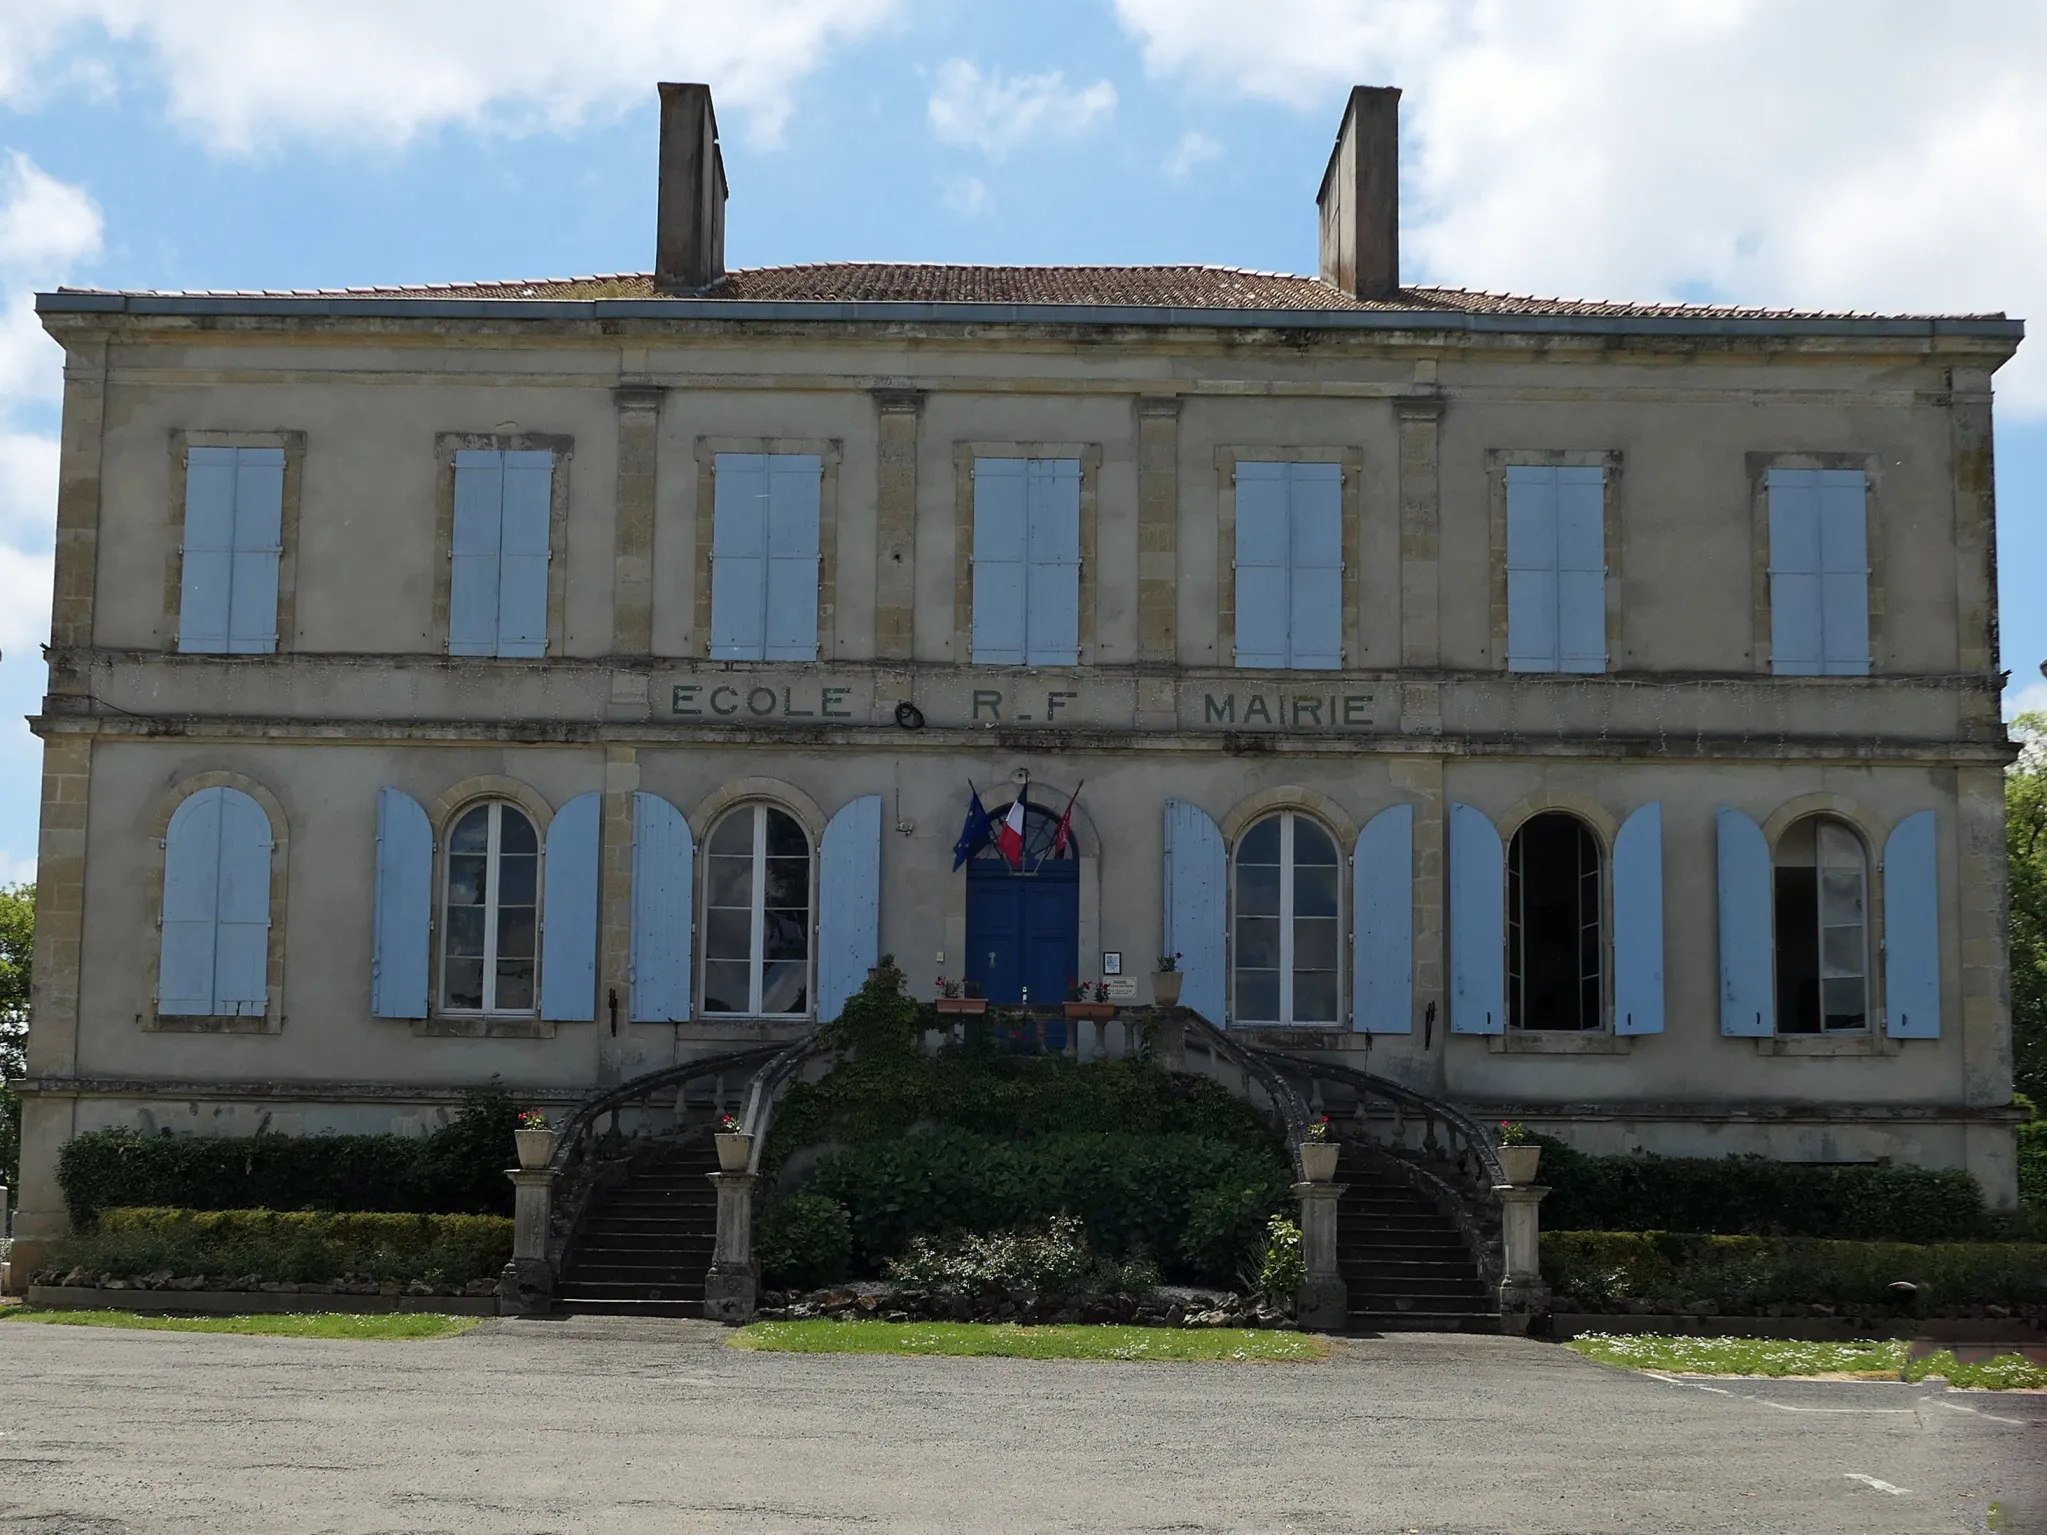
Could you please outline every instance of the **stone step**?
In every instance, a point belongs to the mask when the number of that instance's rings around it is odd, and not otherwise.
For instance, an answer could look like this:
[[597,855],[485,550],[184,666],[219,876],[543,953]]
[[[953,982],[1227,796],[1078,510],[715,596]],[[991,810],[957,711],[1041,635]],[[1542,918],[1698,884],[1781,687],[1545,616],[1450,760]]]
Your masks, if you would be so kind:
[[665,1251],[684,1245],[706,1245],[715,1239],[715,1227],[707,1222],[699,1226],[650,1230],[636,1226],[620,1229],[589,1229],[577,1240],[576,1253],[598,1250],[635,1251]]
[[1496,1333],[1500,1331],[1500,1319],[1497,1313],[1431,1312],[1401,1312],[1351,1311],[1346,1317],[1348,1330],[1353,1334],[1367,1332],[1443,1332]]
[[555,1311],[597,1315],[703,1318],[703,1299],[649,1301],[607,1297],[558,1295],[555,1299]]
[[572,1275],[562,1286],[557,1299],[570,1303],[582,1300],[701,1302],[704,1288],[702,1280],[655,1283],[584,1279]]

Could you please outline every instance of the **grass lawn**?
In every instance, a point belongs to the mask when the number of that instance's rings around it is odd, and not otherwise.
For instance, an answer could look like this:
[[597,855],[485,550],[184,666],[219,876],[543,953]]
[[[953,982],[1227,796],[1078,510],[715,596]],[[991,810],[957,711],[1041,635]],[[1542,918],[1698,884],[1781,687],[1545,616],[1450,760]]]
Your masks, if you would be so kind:
[[741,1329],[730,1338],[730,1347],[776,1352],[978,1356],[1048,1359],[1236,1361],[1256,1362],[1313,1361],[1326,1357],[1326,1344],[1310,1335],[1282,1331],[1231,1329],[1187,1329],[1105,1325],[1048,1325],[1026,1326],[955,1323],[899,1323],[819,1320],[756,1323]]
[[380,1340],[438,1339],[466,1332],[480,1324],[481,1318],[423,1313],[360,1314],[338,1313],[258,1314],[234,1316],[152,1316],[117,1310],[67,1310],[12,1307],[0,1312],[0,1322],[123,1328],[180,1332],[244,1334],[274,1336]]
[[1909,1344],[1899,1340],[1820,1342],[1768,1339],[1586,1334],[1565,1345],[1593,1360],[1622,1367],[1675,1373],[1768,1376],[1844,1375],[1858,1378],[1918,1381],[1937,1374],[1956,1387],[2047,1388],[2047,1369],[2012,1354],[1975,1364],[1959,1363],[1949,1350],[1907,1362]]

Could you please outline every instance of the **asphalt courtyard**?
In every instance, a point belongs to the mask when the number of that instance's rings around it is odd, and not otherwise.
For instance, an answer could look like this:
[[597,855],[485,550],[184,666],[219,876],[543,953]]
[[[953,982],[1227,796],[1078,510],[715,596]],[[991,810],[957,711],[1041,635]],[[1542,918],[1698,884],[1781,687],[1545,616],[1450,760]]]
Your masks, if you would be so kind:
[[1936,1532],[1996,1529],[2047,1529],[2047,1395],[1948,1391],[1936,1385],[1728,1380],[1697,1383],[1621,1373],[1541,1342],[1433,1336],[1339,1341],[1320,1365],[1134,1364],[759,1354],[732,1350],[712,1323],[584,1319],[491,1323],[443,1341],[369,1343],[0,1324],[0,1533],[80,1532],[997,1531],[1548,1532],[1661,1531]]

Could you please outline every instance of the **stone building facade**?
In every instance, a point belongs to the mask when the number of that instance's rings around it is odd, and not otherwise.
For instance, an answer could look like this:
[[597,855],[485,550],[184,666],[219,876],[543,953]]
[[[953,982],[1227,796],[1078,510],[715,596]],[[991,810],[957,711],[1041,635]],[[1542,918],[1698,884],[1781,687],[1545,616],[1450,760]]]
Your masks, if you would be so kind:
[[[967,974],[999,996],[1097,978],[1142,1003],[1156,955],[1178,951],[1190,1007],[1291,1049],[1326,1052],[1482,1113],[1519,1116],[1585,1147],[1968,1167],[2000,1205],[2013,1201],[1990,383],[2022,332],[2003,316],[1881,317],[1540,300],[1398,285],[1392,92],[1356,92],[1322,190],[1322,277],[1205,268],[975,268],[850,264],[725,271],[722,172],[707,91],[665,86],[660,248],[654,275],[324,293],[46,293],[38,312],[67,355],[40,856],[38,945],[19,1232],[27,1259],[63,1222],[53,1170],[68,1137],[107,1124],[218,1134],[422,1128],[491,1076],[549,1104],[736,1041],[791,1036],[831,1011],[882,951],[922,989]],[[1020,792],[1031,805],[1023,862],[953,856],[973,789],[996,820]]]

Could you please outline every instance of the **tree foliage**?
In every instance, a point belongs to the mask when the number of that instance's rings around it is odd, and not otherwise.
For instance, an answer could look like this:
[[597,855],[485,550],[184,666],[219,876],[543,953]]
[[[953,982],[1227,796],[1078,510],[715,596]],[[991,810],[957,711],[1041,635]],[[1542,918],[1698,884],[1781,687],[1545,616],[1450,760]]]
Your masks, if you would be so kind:
[[2010,917],[2012,1026],[2016,1089],[2038,1102],[2047,1101],[2047,714],[2029,712],[2012,721],[2012,735],[2023,743],[2020,756],[2007,773],[2006,794]]
[[18,1184],[20,1128],[20,1100],[11,1084],[25,1072],[25,1055],[32,975],[35,889],[33,883],[0,887],[0,1184],[13,1188]]

